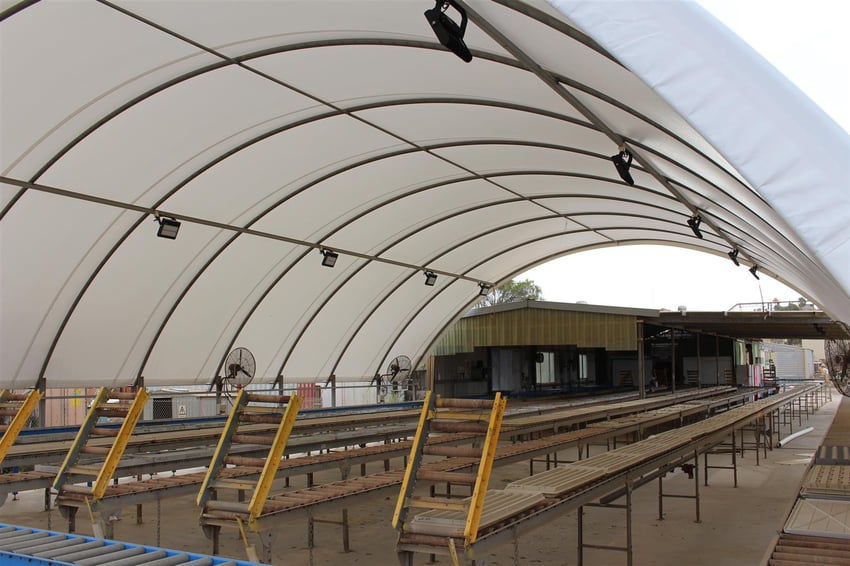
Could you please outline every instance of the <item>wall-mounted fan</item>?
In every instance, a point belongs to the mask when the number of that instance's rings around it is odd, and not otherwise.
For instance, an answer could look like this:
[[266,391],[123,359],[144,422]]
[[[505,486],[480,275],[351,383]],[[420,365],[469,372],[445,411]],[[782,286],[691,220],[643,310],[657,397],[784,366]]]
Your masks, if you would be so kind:
[[377,374],[371,382],[377,385],[377,403],[396,402],[402,400],[398,397],[404,397],[403,390],[407,388],[407,381],[410,377],[412,366],[410,358],[405,355],[399,355],[390,361],[385,373],[383,375]]
[[250,383],[253,379],[256,369],[255,359],[253,355],[247,348],[241,347],[237,347],[228,354],[224,364],[224,375],[222,380],[223,390],[228,397],[231,397],[241,389]]
[[405,355],[399,355],[391,361],[387,369],[386,376],[391,383],[397,381],[402,382],[409,377],[412,367],[410,358]]

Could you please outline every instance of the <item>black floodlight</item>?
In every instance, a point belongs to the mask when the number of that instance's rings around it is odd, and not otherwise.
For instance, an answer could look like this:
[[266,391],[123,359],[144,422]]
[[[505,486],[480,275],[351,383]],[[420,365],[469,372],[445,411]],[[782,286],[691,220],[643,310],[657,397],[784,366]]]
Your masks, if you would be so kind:
[[749,270],[750,273],[758,280],[760,279],[757,273],[758,269],[758,266],[754,264]]
[[479,296],[487,296],[491,290],[491,286],[487,284],[482,282],[483,283],[479,283]]
[[732,261],[735,265],[735,266],[739,266],[740,265],[738,259],[739,251],[736,247],[734,249],[728,252],[727,254]]
[[157,236],[163,238],[174,240],[177,236],[181,223],[173,218],[167,217],[158,217],[157,215],[156,220],[159,224],[157,232]]
[[[464,9],[453,0],[436,0],[434,8],[423,12],[440,43],[464,61],[469,63],[473,57],[463,39],[468,21],[467,15]],[[461,23],[459,27],[445,12],[450,5],[461,14]]]
[[704,239],[699,227],[702,221],[701,215],[697,214],[687,220],[687,223],[692,230],[694,234],[697,238]]
[[624,147],[619,153],[611,157],[614,164],[621,179],[629,185],[634,186],[634,180],[629,172],[633,157]]
[[437,276],[434,272],[430,271],[425,271],[425,285],[428,286],[434,286],[437,278]]
[[322,266],[333,268],[338,258],[338,254],[332,251],[327,249],[320,249],[323,256],[322,262]]

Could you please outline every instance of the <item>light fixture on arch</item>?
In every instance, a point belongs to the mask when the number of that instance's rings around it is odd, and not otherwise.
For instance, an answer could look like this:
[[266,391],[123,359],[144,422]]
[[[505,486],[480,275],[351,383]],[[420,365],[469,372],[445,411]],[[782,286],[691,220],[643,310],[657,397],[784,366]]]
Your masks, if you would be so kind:
[[338,254],[331,250],[322,248],[320,251],[323,256],[322,262],[322,266],[333,268],[338,258]]
[[478,295],[481,296],[487,296],[491,290],[492,286],[486,283],[480,281],[479,286],[479,291]]
[[625,145],[621,145],[619,153],[611,157],[611,159],[615,165],[617,171],[622,180],[632,187],[635,182],[629,171],[633,158],[633,156],[626,150]]
[[730,250],[727,254],[736,267],[740,265],[738,259],[739,252],[738,248],[733,248],[735,249]]
[[[468,20],[466,11],[453,0],[436,0],[434,8],[423,12],[426,18],[440,43],[465,62],[469,62],[474,58],[463,40]],[[450,5],[461,14],[461,24],[459,25],[455,22],[445,13]]]
[[162,238],[174,240],[177,236],[181,225],[181,223],[175,219],[170,217],[160,217],[158,213],[155,213],[155,219],[159,224],[157,232],[157,236]]
[[695,236],[700,239],[703,239],[703,236],[700,230],[700,227],[702,220],[701,216],[698,214],[694,214],[687,222],[688,225],[692,230]]
[[424,272],[425,276],[425,285],[428,286],[434,286],[437,279],[437,275],[432,271],[429,270]]
[[758,265],[754,264],[749,270],[750,273],[758,280],[760,279],[757,272],[758,270]]

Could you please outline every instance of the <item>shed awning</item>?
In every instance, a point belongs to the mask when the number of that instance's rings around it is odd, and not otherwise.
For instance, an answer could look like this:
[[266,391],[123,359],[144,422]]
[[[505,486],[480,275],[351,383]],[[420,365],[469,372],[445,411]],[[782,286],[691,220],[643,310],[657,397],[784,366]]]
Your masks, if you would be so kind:
[[[850,323],[850,152],[847,134],[741,41],[695,4],[672,2],[568,2],[459,0],[444,13],[458,23],[469,17],[464,39],[474,59],[468,64],[439,45],[423,14],[435,1],[77,1],[3,2],[0,17],[0,262],[0,387],[25,388],[44,378],[50,387],[133,384],[141,376],[147,385],[210,383],[234,346],[248,347],[257,359],[257,381],[369,378],[400,353],[419,360],[442,330],[474,303],[480,290],[558,256],[608,246],[648,243],[681,246],[722,255],[736,248],[743,270],[753,265],[799,291],[836,319]],[[632,156],[633,187],[621,180],[611,160],[622,145]],[[176,239],[157,238],[158,218],[180,222]],[[323,267],[321,249],[339,254],[334,268]],[[686,223],[698,215],[701,238]],[[433,286],[424,285],[426,270],[438,276]]]

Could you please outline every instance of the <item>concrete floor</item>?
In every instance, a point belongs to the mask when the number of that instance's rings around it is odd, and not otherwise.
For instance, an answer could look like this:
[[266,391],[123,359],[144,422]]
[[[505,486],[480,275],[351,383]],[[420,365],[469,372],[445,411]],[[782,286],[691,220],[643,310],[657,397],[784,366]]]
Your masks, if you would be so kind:
[[[794,501],[805,469],[830,425],[842,396],[833,392],[832,400],[815,412],[803,426],[814,426],[814,431],[772,451],[756,466],[753,451],[738,459],[738,488],[733,487],[732,470],[710,470],[708,487],[700,485],[702,522],[696,523],[693,499],[664,499],[665,519],[658,520],[657,482],[652,482],[633,493],[634,565],[738,566],[761,564]],[[349,508],[351,553],[342,552],[340,527],[317,523],[312,553],[307,547],[307,531],[305,518],[282,521],[274,546],[273,563],[284,565],[397,565],[395,550],[396,534],[390,524],[398,491],[394,489],[374,496]],[[198,525],[198,513],[193,496],[163,502],[159,510],[155,504],[145,505],[142,525],[136,524],[135,507],[125,509],[115,527],[115,540],[211,554],[211,547]],[[570,512],[521,537],[516,545],[510,543],[494,548],[486,562],[494,566],[523,564],[562,565],[577,563],[577,543],[576,512]],[[0,509],[0,522],[65,531],[66,523],[58,511],[43,512],[43,492],[20,493],[18,502],[10,497]],[[585,543],[623,545],[625,541],[625,514],[621,511],[588,507],[585,513]],[[497,489],[528,474],[528,462],[495,468],[490,488]],[[625,553],[586,549],[584,563],[590,566],[626,565]],[[664,493],[693,494],[693,482],[679,469],[664,479]],[[220,555],[246,560],[244,547],[234,531],[223,531]],[[316,474],[316,482],[337,481],[338,471]],[[83,534],[91,534],[91,524],[79,515],[76,529]],[[316,511],[316,519],[339,519],[339,512]],[[732,461],[728,454],[711,457],[711,464],[722,465]],[[292,487],[304,487],[305,477],[292,478]],[[366,472],[380,472],[383,464],[376,462]],[[427,564],[427,557],[416,558],[416,563]],[[443,556],[438,562],[446,565],[451,561]],[[574,457],[574,449],[561,455]],[[157,513],[161,524],[157,531]]]

